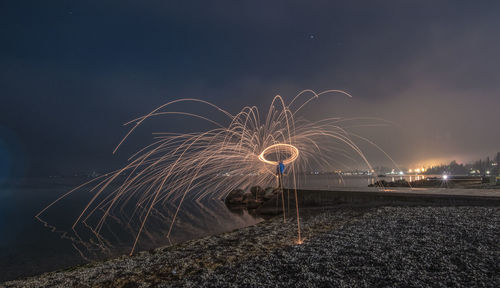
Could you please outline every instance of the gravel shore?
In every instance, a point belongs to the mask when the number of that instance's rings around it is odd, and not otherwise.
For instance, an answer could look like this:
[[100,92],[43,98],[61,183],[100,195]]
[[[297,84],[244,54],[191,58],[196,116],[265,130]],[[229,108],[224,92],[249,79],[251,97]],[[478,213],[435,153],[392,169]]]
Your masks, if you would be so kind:
[[279,217],[246,228],[223,234],[186,242],[182,244],[140,253],[132,257],[125,256],[104,262],[94,263],[64,271],[54,272],[31,278],[3,283],[7,287],[224,287],[500,287],[500,252],[499,241],[500,207],[391,207],[365,208],[339,207],[311,211],[302,218],[302,233],[305,241],[300,246],[296,244],[296,220],[291,218],[285,223]]

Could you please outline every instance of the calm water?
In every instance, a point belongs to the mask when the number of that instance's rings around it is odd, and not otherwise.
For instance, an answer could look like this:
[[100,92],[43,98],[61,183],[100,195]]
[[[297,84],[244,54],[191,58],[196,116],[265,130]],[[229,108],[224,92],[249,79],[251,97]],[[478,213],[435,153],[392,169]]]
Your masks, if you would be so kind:
[[[0,185],[0,282],[71,266],[86,262],[73,246],[74,242],[67,239],[61,238],[61,233],[53,232],[33,217],[40,211],[58,197],[86,180],[77,178],[61,179],[28,179],[13,181]],[[138,250],[143,250],[223,232],[255,224],[262,220],[242,211],[238,213],[230,212],[222,201],[212,200],[201,205],[191,202],[185,202],[179,214],[170,239],[165,237],[168,224],[162,223],[161,229],[154,229],[158,237],[142,239]],[[89,199],[89,193],[80,193],[70,198],[61,205],[52,208],[47,215],[47,222],[62,231],[71,231],[71,225]],[[118,254],[129,253],[132,239],[130,233],[124,234],[122,230],[122,234],[111,235],[126,241],[117,241],[111,237],[107,239],[114,243],[113,250],[105,256],[100,250],[93,254],[83,250],[84,255],[93,259],[105,258]]]
[[410,176],[406,175],[402,176],[388,176],[379,178],[375,176],[346,176],[340,177],[336,175],[332,174],[320,174],[316,175],[302,175],[298,177],[297,184],[299,188],[310,189],[323,189],[343,187],[366,187],[370,184],[372,184],[379,180],[384,180],[389,182],[393,182],[399,180],[406,180],[410,182],[413,181],[425,179],[429,175],[414,175]]
[[[61,237],[61,233],[53,232],[33,217],[40,211],[58,197],[87,180],[79,178],[41,178],[17,180],[6,183],[0,185],[0,282],[21,277],[71,266],[85,262],[73,245],[73,241]],[[165,222],[159,221],[158,229],[154,229],[153,237],[142,241],[138,250],[143,250],[178,242],[223,232],[255,224],[262,220],[242,211],[238,213],[230,212],[221,201],[214,200],[200,205],[190,202],[185,202],[177,219],[171,238],[166,240]],[[88,193],[79,193],[65,201],[61,205],[53,207],[44,219],[62,231],[69,231],[72,223],[92,195]],[[339,187],[365,187],[377,180],[373,177],[361,176],[352,176],[341,178],[334,175],[301,175],[298,180],[298,187],[324,189]],[[114,248],[109,254],[90,254],[84,251],[84,255],[96,259],[129,252],[132,239],[130,234],[121,234],[111,235],[122,240],[113,242]],[[401,177],[385,177],[386,182],[401,179]],[[406,180],[416,180],[414,175],[411,179],[407,176]]]

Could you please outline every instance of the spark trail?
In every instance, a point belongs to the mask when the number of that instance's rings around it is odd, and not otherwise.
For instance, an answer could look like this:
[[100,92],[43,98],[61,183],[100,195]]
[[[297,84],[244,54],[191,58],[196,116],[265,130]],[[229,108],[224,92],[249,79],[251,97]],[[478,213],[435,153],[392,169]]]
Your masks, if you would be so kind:
[[[216,105],[200,99],[179,99],[165,104],[144,115],[125,124],[132,126],[113,152],[117,152],[134,131],[152,117],[192,117],[211,124],[213,128],[197,132],[181,133],[162,132],[154,134],[154,141],[131,156],[124,167],[88,182],[67,193],[49,205],[36,216],[38,218],[57,202],[86,187],[94,194],[74,222],[72,228],[77,236],[77,227],[86,227],[95,236],[100,245],[107,244],[100,235],[107,222],[112,219],[123,224],[135,235],[130,253],[134,252],[141,237],[148,234],[147,224],[151,217],[159,217],[164,221],[169,218],[167,238],[171,233],[176,219],[184,201],[202,202],[206,199],[224,199],[229,192],[238,188],[245,189],[252,186],[272,186],[276,183],[275,166],[281,160],[287,165],[288,177],[287,188],[294,189],[297,202],[297,173],[313,166],[331,167],[335,165],[344,165],[345,161],[361,161],[371,169],[369,162],[354,141],[352,135],[340,126],[346,119],[336,118],[326,118],[312,123],[297,114],[315,99],[326,94],[339,94],[351,97],[348,93],[338,90],[330,90],[319,93],[304,89],[287,104],[279,94],[273,98],[266,114],[262,115],[256,106],[247,106],[234,115]],[[207,106],[207,115],[186,111],[178,111],[173,108],[182,103],[195,103]],[[298,204],[296,202],[298,235],[297,243],[301,243]],[[166,210],[173,212],[170,217],[161,217]],[[221,115],[226,121],[216,121]],[[210,117],[217,113],[219,117]]]

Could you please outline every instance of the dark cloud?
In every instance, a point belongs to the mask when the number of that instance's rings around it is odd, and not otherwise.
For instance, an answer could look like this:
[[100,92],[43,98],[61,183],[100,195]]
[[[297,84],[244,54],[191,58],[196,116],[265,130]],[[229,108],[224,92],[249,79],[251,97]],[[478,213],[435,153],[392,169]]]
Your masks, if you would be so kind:
[[[16,166],[16,174],[44,174],[114,167],[124,160],[109,153],[125,131],[120,124],[178,97],[195,97],[211,101],[236,113],[243,105],[257,105],[265,109],[275,93],[290,97],[303,89],[344,89],[354,95],[354,99],[329,98],[322,101],[309,116],[380,117],[397,124],[386,127],[355,128],[356,132],[369,137],[402,164],[454,158],[465,161],[500,150],[500,133],[498,128],[499,90],[500,39],[498,35],[500,5],[496,2],[446,1],[340,1],[336,3],[329,1],[253,1],[242,3],[235,1],[183,1],[179,4],[168,1],[59,1],[43,2],[3,1],[0,5],[0,34],[2,38],[0,49],[0,120],[2,147],[25,164]],[[122,153],[150,139],[145,131]],[[173,129],[184,129],[187,122],[168,122],[160,124]],[[385,162],[383,155],[373,152],[370,156],[373,163]]]

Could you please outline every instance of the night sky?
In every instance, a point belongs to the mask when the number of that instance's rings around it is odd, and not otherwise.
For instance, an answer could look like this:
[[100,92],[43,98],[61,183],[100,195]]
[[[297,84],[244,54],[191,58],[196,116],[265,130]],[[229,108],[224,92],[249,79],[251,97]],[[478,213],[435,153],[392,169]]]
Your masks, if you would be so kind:
[[[102,1],[0,1],[0,171],[2,177],[47,175],[109,169],[124,163],[127,155],[151,140],[151,131],[188,129],[192,122],[169,119],[139,133],[115,156],[111,152],[126,131],[122,124],[176,98],[191,97],[209,100],[235,114],[245,105],[256,105],[265,110],[276,93],[290,98],[303,89],[343,89],[353,95],[353,100],[333,95],[319,100],[314,109],[305,112],[311,117],[378,117],[395,123],[388,126],[355,128],[356,132],[371,139],[391,155],[398,164],[410,166],[451,160],[468,161],[500,151],[500,1],[255,1]],[[386,157],[367,147],[368,159],[375,165],[387,163]]]

